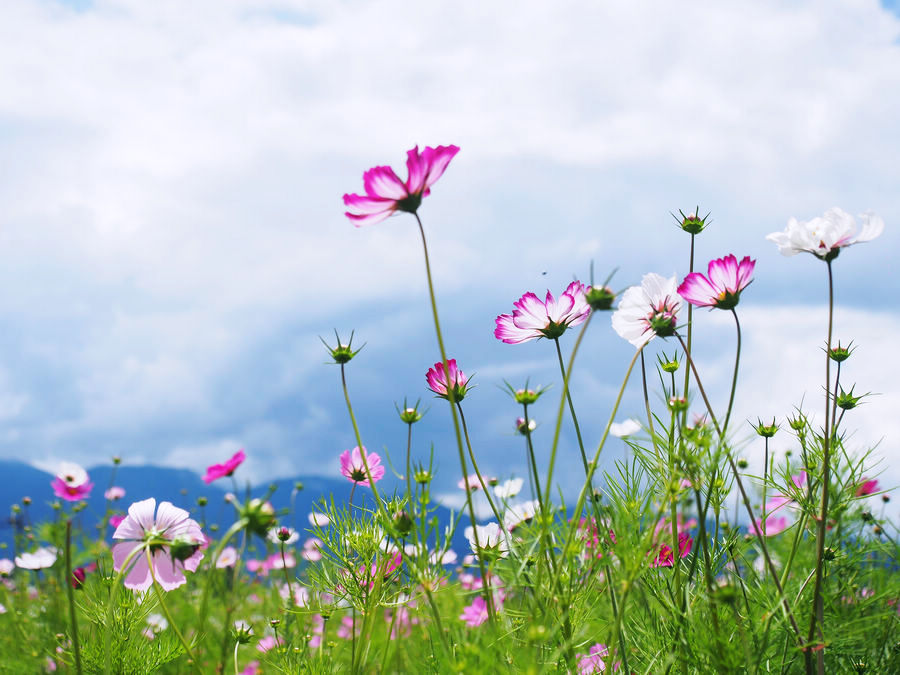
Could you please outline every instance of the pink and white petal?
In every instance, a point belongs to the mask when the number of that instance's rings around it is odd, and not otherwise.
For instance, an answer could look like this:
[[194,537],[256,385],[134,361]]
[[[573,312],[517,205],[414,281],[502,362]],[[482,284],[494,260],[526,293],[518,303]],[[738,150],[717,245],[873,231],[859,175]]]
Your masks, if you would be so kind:
[[717,299],[717,289],[700,273],[695,272],[687,275],[682,283],[677,290],[679,295],[692,304],[699,306],[715,306]]
[[546,306],[534,293],[528,292],[521,297],[518,301],[513,304],[515,308],[512,314],[514,324],[521,329],[528,329],[541,330],[545,328],[549,325],[549,319]]
[[547,318],[554,323],[562,323],[567,314],[574,308],[574,299],[571,295],[564,293],[555,299],[548,290],[545,303]]
[[134,549],[140,548],[141,544],[134,542],[121,542],[123,543],[114,544],[111,551],[114,563],[114,571],[120,571],[125,561]]
[[416,146],[407,152],[407,166],[408,178],[405,186],[408,194],[422,194],[427,187],[425,183],[427,176],[427,167],[423,157],[419,152],[418,146]]
[[111,537],[114,539],[137,540],[143,539],[145,532],[144,528],[135,519],[130,516],[126,516],[122,522],[118,526]]
[[516,326],[511,315],[501,315],[496,318],[496,327],[494,331],[494,336],[498,339],[508,344],[516,344],[531,340],[541,336],[541,335],[532,329],[522,329]]
[[152,579],[149,568],[145,551],[140,551],[135,557],[124,582],[124,587],[134,590],[144,591],[150,588],[152,584]]
[[750,283],[755,266],[755,260],[751,260],[749,256],[745,256],[739,263],[737,273],[737,291],[743,290]]
[[151,530],[155,525],[155,517],[156,501],[154,497],[134,503],[128,507],[128,514],[140,527],[145,532]]
[[387,166],[377,166],[367,171],[366,171],[363,177],[365,191],[369,197],[396,200],[402,199],[407,197],[408,193],[404,184],[395,173],[391,167]]
[[171,502],[163,501],[158,506],[156,520],[156,528],[161,532],[167,533],[171,530],[175,530],[183,523],[190,518],[190,514],[186,510],[174,506]]
[[710,261],[708,268],[708,279],[718,293],[724,291],[735,292],[737,277],[737,261],[734,255],[728,255],[723,258]]
[[357,228],[378,223],[385,220],[396,212],[396,211],[392,209],[381,213],[363,215],[346,212],[344,213],[351,221],[353,225]]
[[196,552],[185,560],[184,559],[183,565],[185,569],[191,572],[195,572],[204,556],[203,552],[199,548]]
[[459,151],[460,147],[453,145],[447,146],[439,146],[435,148],[426,147],[423,156],[427,164],[424,185],[426,189],[435,183],[442,175],[451,161]]
[[172,559],[167,548],[164,548],[156,551],[153,555],[153,564],[155,576],[157,581],[164,590],[169,591],[174,590],[185,583],[186,579],[180,563]]

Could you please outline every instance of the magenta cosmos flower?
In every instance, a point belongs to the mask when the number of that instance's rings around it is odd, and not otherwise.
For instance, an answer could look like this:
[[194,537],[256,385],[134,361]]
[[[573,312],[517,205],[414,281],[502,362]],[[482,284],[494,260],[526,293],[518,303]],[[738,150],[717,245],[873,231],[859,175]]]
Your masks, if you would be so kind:
[[364,447],[355,447],[351,450],[346,450],[340,455],[341,473],[352,482],[366,487],[370,486],[362,454],[364,453],[373,481],[376,482],[383,478],[385,471],[385,467],[381,465],[381,460],[378,454],[367,452]]
[[440,398],[448,399],[448,387],[453,396],[454,401],[462,401],[467,392],[469,379],[458,367],[455,359],[447,359],[449,378],[445,373],[443,362],[438,362],[426,372],[426,381],[429,388]]
[[591,311],[585,296],[585,287],[580,281],[573,281],[557,300],[548,290],[543,301],[533,292],[526,293],[515,303],[513,313],[499,315],[496,319],[495,338],[509,344],[516,344],[539,338],[557,339],[570,327],[584,322]]
[[89,479],[87,472],[81,466],[66,462],[61,464],[60,469],[51,483],[55,496],[68,501],[78,501],[87,498],[93,487],[93,483]]
[[382,221],[397,212],[415,213],[420,205],[423,197],[430,193],[430,188],[442,175],[449,163],[459,150],[454,144],[449,146],[427,147],[420,153],[417,146],[407,152],[407,163],[408,179],[403,183],[390,166],[377,166],[365,172],[363,176],[365,195],[345,194],[343,198],[344,204],[353,210],[344,213],[357,227]]
[[243,448],[235,453],[232,457],[223,464],[215,464],[208,467],[206,473],[203,478],[204,482],[208,484],[220,478],[231,476],[238,467],[245,461],[246,457]]
[[677,290],[680,296],[693,305],[703,307],[713,307],[729,310],[734,308],[738,303],[741,291],[751,283],[755,262],[746,255],[739,263],[734,255],[732,254],[709,262],[707,276],[695,271],[687,275]]
[[[131,504],[127,516],[117,528],[112,539],[123,540],[112,547],[115,572],[120,571],[128,557],[137,550],[129,562],[129,570],[124,583],[126,588],[143,591],[151,587],[154,576],[164,590],[170,591],[185,583],[184,570],[195,572],[203,556],[200,547],[206,540],[198,523],[190,518],[186,510],[176,507],[167,501],[161,502],[157,511],[155,498],[151,498]],[[141,549],[148,549],[152,555],[153,577],[149,566],[146,551]]]
[[856,497],[865,497],[878,492],[880,488],[878,481],[874,479],[870,479],[863,477],[862,482],[857,487],[855,494]]
[[[597,643],[592,646],[587,654],[579,653],[575,655],[578,660],[578,675],[594,675],[598,673],[603,673],[607,670],[607,665],[606,661],[609,655],[608,647],[605,644]],[[618,664],[616,664],[616,670],[618,670]]]

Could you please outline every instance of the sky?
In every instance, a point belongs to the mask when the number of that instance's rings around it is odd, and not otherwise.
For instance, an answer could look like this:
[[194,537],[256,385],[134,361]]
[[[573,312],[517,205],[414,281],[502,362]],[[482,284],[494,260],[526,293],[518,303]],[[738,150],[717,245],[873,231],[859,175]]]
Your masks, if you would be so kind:
[[[0,454],[52,470],[64,459],[91,466],[118,454],[129,464],[153,463],[198,470],[246,448],[245,476],[257,481],[302,474],[337,475],[339,453],[355,444],[340,389],[340,374],[319,340],[350,335],[365,349],[347,366],[350,390],[366,446],[403,464],[407,431],[394,410],[406,398],[430,409],[413,434],[413,457],[424,462],[433,443],[438,491],[449,505],[459,503],[459,469],[446,406],[424,390],[424,371],[438,359],[415,221],[405,214],[358,230],[343,216],[342,194],[361,191],[363,171],[375,165],[402,166],[409,147],[454,143],[462,149],[420,209],[429,242],[447,348],[478,385],[463,404],[481,467],[492,476],[526,475],[524,444],[512,431],[517,408],[501,388],[503,381],[553,386],[535,408],[539,460],[545,462],[561,385],[555,351],[547,341],[505,346],[493,337],[494,318],[527,291],[559,293],[574,277],[587,281],[592,260],[598,282],[617,267],[612,285],[621,290],[651,271],[680,278],[687,272],[688,240],[670,214],[700,208],[713,222],[697,240],[698,265],[729,253],[756,258],[756,279],[740,302],[745,344],[734,419],[740,452],[757,464],[762,449],[745,420],[783,418],[802,402],[814,413],[821,408],[826,320],[826,266],[811,256],[782,257],[764,235],[838,206],[854,214],[873,209],[887,224],[880,239],[848,249],[836,261],[835,337],[859,345],[844,371],[847,383],[876,394],[846,418],[855,452],[877,443],[882,484],[900,483],[900,366],[892,355],[900,327],[900,277],[893,272],[900,239],[900,8],[872,1],[719,3],[455,2],[235,0],[8,0],[0,6],[0,279]],[[571,387],[588,446],[595,449],[633,349],[611,331],[608,315],[598,315],[578,357]],[[736,344],[730,314],[696,313],[697,362],[717,409],[725,408]],[[567,420],[557,472],[564,493],[577,490],[582,469]],[[618,418],[641,417],[640,386],[630,383]],[[604,449],[604,471],[625,454],[621,440]],[[792,446],[788,433],[772,441],[777,454]]]

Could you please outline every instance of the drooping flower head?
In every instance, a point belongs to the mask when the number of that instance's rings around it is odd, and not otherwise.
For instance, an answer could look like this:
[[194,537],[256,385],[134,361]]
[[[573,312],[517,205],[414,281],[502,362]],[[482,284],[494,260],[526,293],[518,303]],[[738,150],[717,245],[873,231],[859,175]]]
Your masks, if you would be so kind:
[[429,388],[440,398],[448,399],[448,388],[455,402],[462,401],[468,390],[469,379],[462,370],[458,370],[456,359],[447,359],[449,377],[445,372],[443,362],[438,362],[426,372],[426,381]]
[[[206,540],[198,523],[190,518],[188,512],[165,501],[160,503],[158,509],[154,498],[133,503],[129,508],[127,516],[117,528],[112,539],[123,540],[112,547],[114,570],[118,572],[135,549],[150,549],[154,577],[165,591],[173,590],[186,582],[184,570],[195,572],[203,556],[200,548]],[[145,550],[141,550],[132,556],[128,573],[124,583],[126,588],[143,591],[151,587],[153,579]]]
[[648,273],[643,277],[641,285],[628,288],[624,293],[616,311],[612,316],[612,326],[617,333],[636,347],[640,348],[655,336],[664,337],[674,335],[681,303],[677,290],[675,276],[668,279],[654,273]]
[[234,472],[246,458],[243,448],[235,453],[232,457],[223,464],[215,464],[208,467],[206,473],[203,478],[204,482],[208,484],[220,478],[231,476]]
[[[355,446],[352,450],[346,450],[340,455],[341,473],[352,482],[366,487],[370,486],[360,448]],[[381,465],[381,460],[378,454],[367,452],[363,446],[362,450],[365,454],[366,462],[374,482],[379,481],[385,475],[385,467]]]
[[427,147],[420,153],[417,146],[407,152],[408,179],[403,183],[390,166],[377,166],[365,172],[363,176],[365,195],[345,194],[343,198],[344,204],[352,210],[344,213],[357,227],[382,221],[397,212],[415,213],[421,204],[422,198],[430,193],[430,188],[441,176],[454,156],[458,153],[459,147],[452,145],[447,146]]
[[51,483],[55,496],[68,501],[80,501],[88,496],[93,486],[86,471],[80,466],[73,463],[65,462],[60,465],[60,469]]
[[713,307],[729,310],[735,307],[738,303],[741,291],[751,283],[755,261],[746,256],[740,262],[732,254],[709,262],[707,276],[695,271],[687,275],[677,290],[680,296],[693,305],[703,307]]
[[833,207],[820,216],[808,221],[800,221],[792,217],[783,232],[777,232],[767,235],[766,239],[775,242],[783,256],[791,256],[803,252],[809,252],[826,261],[830,261],[837,257],[841,249],[854,244],[872,240],[883,232],[884,222],[879,216],[870,212],[861,214],[862,226],[858,233],[855,218],[838,207]]
[[495,338],[509,344],[516,344],[543,337],[553,339],[560,337],[569,327],[578,325],[585,321],[592,310],[585,297],[585,286],[579,281],[573,281],[557,300],[548,289],[544,301],[532,292],[528,292],[515,302],[512,314],[500,314],[496,319]]

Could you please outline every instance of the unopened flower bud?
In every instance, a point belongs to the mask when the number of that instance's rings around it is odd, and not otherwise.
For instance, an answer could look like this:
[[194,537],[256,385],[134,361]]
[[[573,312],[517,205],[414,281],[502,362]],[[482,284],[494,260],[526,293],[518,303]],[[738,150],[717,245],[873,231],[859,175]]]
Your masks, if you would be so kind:
[[120,456],[113,456],[112,459],[113,464],[117,466],[120,465],[122,460]]
[[247,526],[249,530],[263,537],[267,534],[268,530],[274,525],[276,519],[274,508],[270,503],[257,498],[252,500],[241,509],[241,514],[247,521]]
[[850,410],[856,407],[864,395],[858,396],[853,396],[853,388],[851,387],[851,392],[845,392],[842,388],[836,399],[836,405],[843,410]]
[[873,529],[873,533],[877,535],[881,535],[883,533],[883,529],[879,526],[876,525]]
[[430,483],[433,477],[431,472],[429,470],[422,468],[418,468],[414,474],[414,478],[417,483],[422,485]]
[[272,618],[274,619],[270,619],[269,623],[272,628],[276,628],[280,625],[281,621],[277,618]]
[[351,331],[351,337],[346,345],[342,343],[336,331],[335,335],[337,342],[337,346],[332,347],[327,344],[324,339],[320,338],[326,349],[336,364],[343,365],[350,361],[360,350],[352,351],[352,344],[353,334]]
[[776,425],[774,417],[770,425],[766,425],[758,419],[758,423],[755,429],[758,435],[765,438],[770,438],[774,436],[778,430],[779,427]]
[[830,547],[826,547],[823,555],[823,559],[830,562],[834,560],[836,556],[836,553],[834,549]]
[[529,405],[534,404],[545,390],[546,389],[541,389],[535,390],[527,388],[519,389],[514,392],[514,399],[518,404]]
[[868,522],[873,520],[873,516],[871,512],[867,510],[861,513],[861,517],[863,521]]
[[537,425],[535,419],[529,419],[526,426],[525,418],[521,417],[518,417],[515,422],[516,430],[519,434],[525,435],[529,434],[536,429]]
[[241,644],[246,644],[250,642],[253,634],[252,627],[247,623],[243,621],[235,621],[233,628],[233,636],[236,641]]
[[845,361],[851,355],[855,348],[850,344],[845,347],[841,346],[840,341],[837,346],[831,348],[828,352],[829,359],[839,363]]
[[743,469],[745,469],[749,466],[748,461],[744,458],[740,458],[737,460],[737,464],[738,468]]
[[423,415],[414,407],[405,407],[399,414],[402,422],[410,425],[415,423],[422,419]]
[[72,575],[70,581],[73,588],[77,590],[81,589],[85,581],[86,577],[86,573],[84,567],[77,567],[72,570]]
[[407,536],[411,530],[413,525],[413,521],[409,514],[406,511],[400,510],[393,515],[393,524],[397,532],[403,537]]
[[203,507],[207,505],[208,501],[208,500],[205,496],[201,496],[197,498],[197,504],[199,507]]
[[881,497],[881,498],[884,503],[888,503],[890,500],[890,496],[887,494],[883,494]]
[[585,298],[592,310],[597,311],[611,310],[616,297],[615,292],[608,286],[589,286],[586,291]]
[[294,490],[298,491],[298,492],[303,490],[304,488],[304,483],[301,481],[296,481],[294,485]]
[[24,496],[26,497],[23,497],[22,502],[24,506],[28,506],[32,503],[32,499],[28,496]]
[[800,431],[804,429],[807,423],[807,420],[805,416],[799,413],[797,416],[789,418],[788,419],[789,426],[795,431]]
[[675,217],[676,220],[680,228],[689,234],[696,235],[703,231],[707,225],[707,220],[709,214],[701,218],[697,214],[697,210],[686,215],[681,211],[679,211],[681,218]]

